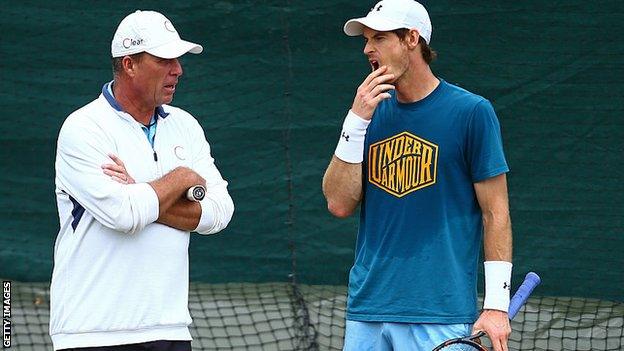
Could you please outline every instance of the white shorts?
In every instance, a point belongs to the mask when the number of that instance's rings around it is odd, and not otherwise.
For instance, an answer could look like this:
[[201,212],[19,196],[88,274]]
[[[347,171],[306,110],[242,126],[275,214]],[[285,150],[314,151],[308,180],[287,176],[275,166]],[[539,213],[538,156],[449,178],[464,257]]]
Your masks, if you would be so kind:
[[365,322],[346,320],[345,339],[343,351],[389,351],[396,350],[403,351],[422,350],[429,351],[448,339],[466,336],[470,335],[472,328],[472,324],[438,324],[416,323],[369,322]]

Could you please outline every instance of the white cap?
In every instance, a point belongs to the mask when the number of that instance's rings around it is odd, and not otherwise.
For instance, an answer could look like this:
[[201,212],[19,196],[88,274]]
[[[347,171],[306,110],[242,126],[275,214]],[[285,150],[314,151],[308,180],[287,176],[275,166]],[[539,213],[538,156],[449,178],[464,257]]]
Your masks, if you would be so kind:
[[352,36],[362,35],[364,26],[365,26],[377,31],[390,31],[401,28],[412,29],[416,29],[429,45],[431,39],[432,27],[431,22],[427,10],[421,4],[413,0],[381,0],[371,10],[366,17],[351,19],[347,21],[344,27],[344,31],[347,35]]
[[120,23],[114,35],[111,45],[111,53],[113,58],[145,52],[158,57],[168,59],[177,58],[188,52],[195,54],[201,53],[204,49],[201,45],[182,40],[170,21],[163,14],[153,11],[145,11],[137,10],[137,11],[125,17]]

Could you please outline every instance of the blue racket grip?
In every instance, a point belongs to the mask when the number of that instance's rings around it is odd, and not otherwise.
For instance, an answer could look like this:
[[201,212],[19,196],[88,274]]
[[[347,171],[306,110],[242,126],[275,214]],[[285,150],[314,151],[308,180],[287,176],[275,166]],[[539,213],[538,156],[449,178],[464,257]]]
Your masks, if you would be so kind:
[[533,272],[528,272],[523,282],[511,299],[508,311],[509,320],[513,319],[520,309],[526,302],[535,287],[540,284],[541,280],[537,274]]

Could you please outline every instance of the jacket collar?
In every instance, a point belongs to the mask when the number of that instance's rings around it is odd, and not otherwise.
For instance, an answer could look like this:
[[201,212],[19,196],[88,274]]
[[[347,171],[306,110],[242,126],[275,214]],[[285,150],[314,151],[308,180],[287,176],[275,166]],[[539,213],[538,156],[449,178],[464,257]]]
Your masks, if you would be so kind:
[[[124,112],[122,108],[118,103],[112,93],[113,81],[105,83],[102,88],[102,93],[107,101],[115,110],[120,112]],[[155,111],[160,117],[165,118],[170,114],[165,112],[161,104],[161,106],[156,107]]]

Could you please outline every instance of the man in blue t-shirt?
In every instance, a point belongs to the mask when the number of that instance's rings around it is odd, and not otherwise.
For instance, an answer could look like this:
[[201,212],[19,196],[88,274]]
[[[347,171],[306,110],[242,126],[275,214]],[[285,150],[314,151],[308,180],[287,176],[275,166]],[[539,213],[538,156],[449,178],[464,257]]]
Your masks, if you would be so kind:
[[[431,24],[426,8],[412,0],[383,0],[376,4],[366,17],[349,20],[344,27],[345,34],[352,36],[362,35],[365,40],[364,52],[373,70],[358,88],[353,104],[345,120],[337,148],[323,179],[323,189],[331,213],[340,218],[350,216],[361,202],[360,221],[354,264],[350,272],[344,350],[430,350],[444,340],[482,330],[488,334],[496,351],[507,350],[507,340],[511,330],[507,313],[510,289],[512,240],[506,180],[507,164],[504,156],[499,123],[490,101],[436,77],[428,66],[437,54],[430,48]],[[476,292],[480,245],[484,242],[486,291],[482,313],[478,314]]]

